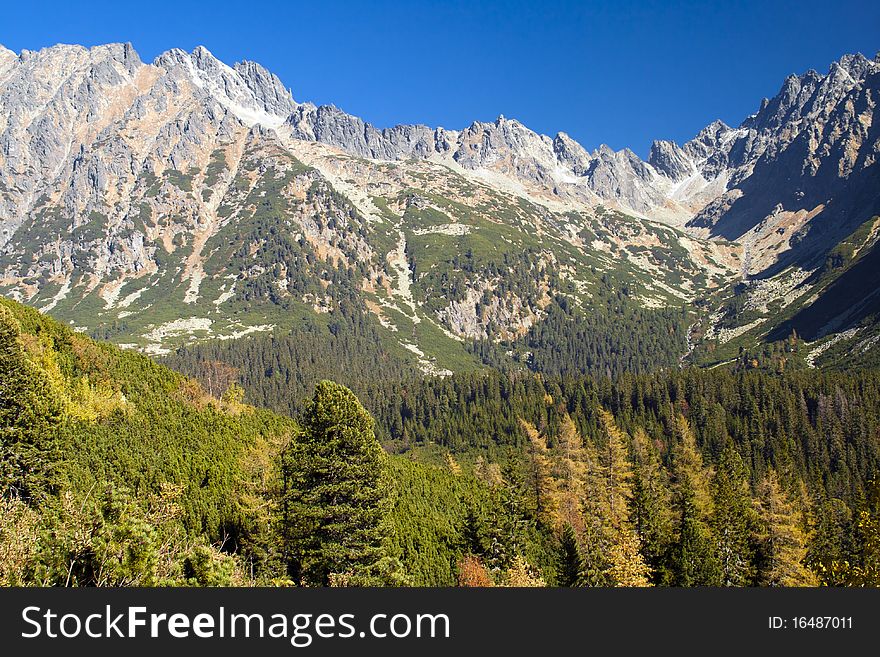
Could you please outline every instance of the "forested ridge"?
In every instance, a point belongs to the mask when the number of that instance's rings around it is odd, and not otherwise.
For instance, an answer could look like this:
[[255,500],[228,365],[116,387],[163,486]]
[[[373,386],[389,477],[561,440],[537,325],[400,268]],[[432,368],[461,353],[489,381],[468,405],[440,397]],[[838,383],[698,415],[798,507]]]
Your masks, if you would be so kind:
[[0,302],[0,424],[2,431],[0,583],[11,585],[505,585],[520,586],[879,585],[880,579],[880,372],[807,370],[778,374],[755,369],[680,369],[605,377],[540,375],[529,371],[478,370],[447,377],[418,376],[392,353],[371,364],[359,356],[371,343],[368,334],[342,333],[305,339],[242,340],[181,351],[168,361],[191,376],[176,373],[143,356],[90,340],[20,304],[4,300]]

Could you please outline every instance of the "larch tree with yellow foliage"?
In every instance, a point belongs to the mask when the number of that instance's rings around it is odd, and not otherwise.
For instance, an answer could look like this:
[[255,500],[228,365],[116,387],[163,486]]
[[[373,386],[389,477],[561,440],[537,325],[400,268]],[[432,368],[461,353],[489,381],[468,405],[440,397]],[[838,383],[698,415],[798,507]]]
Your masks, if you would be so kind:
[[650,585],[650,570],[643,557],[638,535],[631,521],[630,510],[633,498],[633,469],[627,453],[626,437],[624,433],[616,424],[612,415],[604,409],[599,409],[600,421],[607,437],[607,442],[603,451],[602,467],[605,478],[605,491],[609,553],[609,562],[608,577],[611,584],[624,587],[641,587]]
[[540,434],[535,426],[522,420],[521,425],[529,440],[529,459],[528,484],[532,490],[536,506],[536,514],[539,525],[549,528],[556,527],[557,495],[558,482],[553,476],[553,466],[550,452],[545,437]]
[[807,555],[807,535],[803,528],[803,520],[801,515],[782,489],[776,470],[770,469],[759,487],[758,507],[762,525],[761,545],[759,562],[758,583],[764,586],[816,586],[818,581],[814,573],[803,563]]

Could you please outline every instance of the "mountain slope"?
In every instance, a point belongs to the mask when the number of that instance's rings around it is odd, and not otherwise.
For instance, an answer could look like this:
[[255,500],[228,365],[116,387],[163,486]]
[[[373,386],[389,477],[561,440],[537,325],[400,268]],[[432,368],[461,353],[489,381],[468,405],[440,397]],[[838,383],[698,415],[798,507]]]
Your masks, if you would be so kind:
[[[137,354],[81,336],[48,317],[8,299],[0,298],[0,551],[0,585],[87,586],[289,585],[288,573],[279,553],[279,455],[305,431],[299,421],[242,403],[238,386],[209,392],[196,382]],[[454,565],[462,550],[461,531],[469,511],[485,523],[505,513],[487,485],[471,475],[392,456],[387,461],[395,492],[387,529],[390,553],[401,562],[408,585],[452,586],[455,582]]]
[[[165,353],[190,340],[229,339],[254,333],[367,322],[375,327],[385,348],[426,372],[445,373],[505,360],[481,343],[535,366],[550,336],[570,335],[568,352],[589,350],[609,329],[585,330],[584,316],[612,316],[632,330],[635,321],[665,323],[670,312],[680,314],[668,350],[653,366],[673,364],[700,340],[730,349],[746,340],[771,338],[793,296],[806,299],[817,293],[815,272],[831,249],[878,211],[877,129],[873,117],[880,65],[859,55],[843,57],[825,76],[812,72],[786,80],[781,92],[735,129],[716,121],[683,146],[658,140],[646,160],[602,146],[591,153],[563,133],[548,138],[504,117],[458,130],[412,126],[378,129],[334,107],[297,103],[276,77],[255,63],[223,64],[202,47],[188,53],[173,49],[145,65],[129,45],[58,46],[37,52],[0,51],[0,290],[97,336],[154,353]],[[729,311],[745,304],[759,309],[758,315]],[[576,370],[604,371],[585,363]]]
[[[801,76],[789,76],[776,98],[763,102],[761,108],[735,131],[722,130],[722,142],[708,154],[707,166],[719,166],[731,171],[728,190],[697,214],[689,226],[709,227],[711,234],[745,242],[753,256],[746,269],[753,274],[775,265],[775,270],[788,263],[811,264],[827,244],[837,242],[879,211],[877,155],[880,151],[880,128],[873,118],[880,86],[880,59],[870,60],[855,54],[834,63],[826,76],[810,71]],[[775,250],[780,262],[766,254]]]
[[[418,152],[415,137],[403,128],[379,134],[338,111],[296,104],[273,76],[252,63],[226,67],[201,48],[191,54],[171,50],[147,66],[126,45],[87,49],[61,46],[38,53],[23,53],[4,74],[2,102],[6,159],[2,162],[7,236],[2,255],[3,291],[103,337],[159,354],[192,337],[228,338],[275,329],[285,330],[304,320],[326,323],[329,312],[368,316],[383,329],[385,339],[425,371],[440,372],[477,366],[462,341],[519,338],[561,301],[587,308],[598,286],[612,284],[627,288],[631,303],[659,307],[684,305],[705,288],[725,285],[735,269],[736,249],[686,236],[678,230],[599,206],[594,194],[585,201],[561,196],[526,179],[548,165],[555,146],[505,118],[448,137],[458,146],[450,159],[379,160]],[[540,154],[543,163],[506,156],[513,172],[505,172],[491,140]],[[26,93],[33,79],[64,82]],[[373,158],[366,159],[329,146],[329,142]],[[573,152],[574,143],[559,137],[559,148]],[[340,133],[359,140],[337,143]],[[396,144],[393,154],[380,145]]]

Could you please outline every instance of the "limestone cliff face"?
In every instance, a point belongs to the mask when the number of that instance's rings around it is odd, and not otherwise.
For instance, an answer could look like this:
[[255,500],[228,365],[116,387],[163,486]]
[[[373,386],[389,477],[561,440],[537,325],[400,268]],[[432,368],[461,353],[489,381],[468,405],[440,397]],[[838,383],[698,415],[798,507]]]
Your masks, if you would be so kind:
[[[379,129],[335,107],[296,103],[277,77],[251,61],[228,67],[201,47],[190,53],[175,49],[162,54],[151,64],[143,64],[129,45],[114,44],[88,49],[77,46],[59,46],[19,55],[0,49],[0,179],[3,183],[1,240],[6,241],[46,190],[55,189],[69,177],[75,159],[100,182],[155,159],[154,169],[168,166],[180,170],[195,160],[199,133],[212,130],[217,137],[231,138],[237,127],[259,125],[285,132],[294,138],[324,143],[360,157],[379,160],[433,159],[497,175],[566,200],[595,205],[602,202],[643,216],[705,228],[729,238],[741,237],[750,227],[766,218],[750,201],[733,201],[756,185],[803,199],[808,192],[750,181],[757,166],[765,177],[770,169],[798,167],[799,175],[820,179],[819,197],[839,179],[845,181],[874,164],[876,144],[873,110],[877,93],[879,62],[854,54],[834,63],[826,76],[812,71],[788,78],[779,93],[735,129],[714,121],[683,147],[667,141],[656,141],[645,163],[629,150],[616,152],[604,146],[590,153],[562,132],[551,138],[537,134],[516,121],[502,117],[491,123],[476,122],[461,131],[415,125]],[[106,173],[93,157],[99,144],[105,152]]]
[[[820,235],[822,240],[838,239],[880,210],[876,192],[878,179],[877,156],[880,151],[880,127],[874,113],[880,89],[880,59],[869,60],[861,55],[851,55],[833,63],[826,76],[811,70],[801,76],[789,76],[775,98],[763,101],[759,110],[735,130],[720,126],[684,147],[709,176],[726,172],[729,188],[698,213],[689,225],[710,228],[711,233],[731,239],[753,238],[770,229],[787,233],[782,252],[802,241],[796,252],[806,258]],[[791,214],[804,211],[818,215],[805,226],[790,227]]]
[[379,320],[409,345],[403,325],[431,322],[453,339],[520,335],[544,316],[546,306],[561,293],[588,305],[591,282],[605,271],[619,271],[648,307],[689,302],[737,277],[791,265],[813,267],[823,244],[840,238],[880,209],[877,158],[880,142],[875,114],[880,62],[857,55],[844,57],[824,76],[812,71],[788,78],[777,95],[735,129],[715,121],[684,146],[657,140],[646,162],[630,151],[601,147],[589,152],[563,132],[548,138],[505,116],[456,130],[416,125],[379,129],[337,108],[297,102],[277,77],[252,61],[226,66],[205,49],[168,51],[146,64],[127,43],[90,48],[63,45],[16,54],[0,46],[0,291],[87,324],[112,326],[138,344],[161,348],[175,330],[144,319],[150,311],[177,298],[176,313],[209,335],[234,335],[272,324],[250,316],[256,302],[299,303],[319,314],[341,303],[342,293],[365,296]]

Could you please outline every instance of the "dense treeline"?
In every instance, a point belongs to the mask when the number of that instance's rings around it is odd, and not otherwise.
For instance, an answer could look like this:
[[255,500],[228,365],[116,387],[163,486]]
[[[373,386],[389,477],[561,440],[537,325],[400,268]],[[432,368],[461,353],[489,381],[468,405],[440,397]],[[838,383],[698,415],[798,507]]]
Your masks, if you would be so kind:
[[[657,584],[760,584],[775,581],[766,568],[776,558],[764,549],[771,516],[785,525],[775,528],[793,542],[787,558],[794,563],[794,582],[809,583],[815,575],[828,584],[867,581],[871,556],[863,553],[866,543],[860,535],[876,515],[874,479],[880,465],[880,373],[801,370],[782,374],[732,365],[731,369],[689,369],[597,379],[578,376],[546,378],[521,372],[482,371],[445,377],[356,377],[359,395],[377,420],[377,432],[387,447],[414,455],[449,450],[458,470],[468,471],[492,490],[501,514],[474,513],[465,519],[463,545],[470,556],[456,566],[474,582],[504,581],[517,556],[540,572],[541,581],[603,584],[620,583],[597,555],[609,553],[609,536],[630,536],[598,525],[590,545],[584,528],[591,526],[585,519],[551,520],[542,510],[542,487],[536,484],[535,452],[545,453],[548,471],[583,470],[590,461],[582,453],[607,447],[610,425],[623,436],[620,448],[635,476],[649,466],[656,472],[652,483],[634,479],[631,493],[618,493],[631,508],[625,520],[613,519],[612,526],[635,524],[646,581]],[[296,414],[300,406],[260,382],[260,376],[240,357],[235,361],[242,369],[251,400]],[[584,499],[598,499],[595,471],[578,484],[580,491],[594,491],[586,498],[565,503],[583,511]],[[314,367],[309,360],[284,361],[281,367],[307,374]],[[731,522],[740,526],[734,540],[742,552],[716,539],[729,533]],[[702,566],[689,565],[693,550],[704,555]],[[557,456],[561,448],[569,454],[566,467],[560,466]],[[569,562],[561,565],[553,554],[567,550]],[[235,351],[218,349],[210,355],[221,360]],[[562,571],[585,568],[594,574],[564,575]],[[570,453],[580,450],[581,466],[572,466]],[[586,517],[602,518],[602,508],[593,506]],[[253,345],[252,360],[259,363],[260,345]],[[684,488],[682,457],[690,464]],[[647,519],[645,508],[654,508],[656,518]],[[685,434],[691,442],[681,457]],[[551,492],[562,485],[549,478]]]
[[[164,584],[634,586],[661,585],[880,585],[880,373],[803,371],[780,375],[758,370],[686,370],[598,379],[580,376],[546,378],[526,372],[483,371],[443,378],[414,377],[389,359],[387,376],[372,376],[358,364],[339,375],[358,382],[364,405],[346,386],[313,379],[337,357],[326,350],[308,360],[310,345],[320,350],[326,341],[287,343],[275,366],[303,374],[289,388],[313,387],[308,399],[284,397],[282,385],[261,385],[265,372],[261,349],[227,364],[222,349],[189,363],[201,384],[134,354],[94,342],[30,310],[5,300],[0,303],[0,496],[0,583],[80,586]],[[289,410],[296,420],[248,405],[244,401]],[[356,338],[339,338],[339,348],[356,350]],[[379,441],[401,454],[390,456]]]
[[517,340],[500,342],[482,341],[471,345],[472,351],[486,364],[502,370],[511,368],[509,353],[514,354],[531,371],[553,376],[586,375],[615,378],[624,374],[652,372],[662,368],[677,367],[682,356],[686,352],[687,314],[684,309],[646,309],[630,298],[625,287],[614,289],[609,283],[599,287],[588,311],[578,308],[568,297],[560,297],[548,308],[546,318],[532,326],[525,336]]
[[730,440],[748,467],[751,484],[756,484],[770,467],[798,475],[814,490],[851,500],[877,471],[880,422],[880,377],[876,371],[801,371],[777,375],[757,370],[716,368],[712,370],[689,369],[597,379],[586,377],[544,378],[521,373],[475,372],[444,378],[411,376],[390,358],[371,367],[357,358],[358,340],[349,337],[331,341],[301,336],[199,347],[180,352],[173,362],[182,364],[185,372],[203,378],[213,362],[233,363],[252,403],[292,415],[301,412],[301,400],[320,378],[336,378],[351,387],[378,421],[377,433],[386,445],[399,450],[434,443],[459,452],[477,448],[493,459],[528,444],[520,419],[530,421],[554,441],[563,414],[569,414],[586,439],[596,441],[600,432],[598,408],[609,409],[623,429],[631,434],[638,426],[667,445],[678,414],[687,418],[706,457],[714,463]]
[[236,380],[247,390],[249,399],[254,403],[287,415],[297,415],[304,410],[305,402],[318,382],[325,379],[336,381],[350,388],[361,398],[366,398],[375,380],[390,384],[417,379],[410,363],[383,347],[377,330],[372,324],[350,320],[335,312],[333,322],[326,326],[314,324],[295,329],[286,335],[256,336],[252,338],[185,346],[163,359],[163,363],[187,375],[197,378],[205,388],[211,388],[218,377],[225,380],[221,388]]
[[[96,343],[20,304],[0,299],[0,584],[95,586],[145,585],[314,584],[452,584],[461,547],[460,529],[470,508],[500,515],[486,485],[471,476],[384,455],[374,435],[371,418],[349,390],[327,381],[318,385],[299,422],[242,403],[243,391],[221,367],[211,380],[212,391],[139,355]],[[427,509],[424,501],[442,497],[445,505]],[[321,475],[329,469],[335,474],[328,488]]]
[[880,376],[875,370],[851,373],[807,371],[775,376],[758,371],[686,370],[597,381],[590,378],[542,379],[537,377],[491,373],[462,374],[444,379],[424,379],[395,396],[391,390],[366,401],[393,438],[405,439],[409,444],[437,443],[459,451],[475,447],[522,446],[527,440],[518,420],[533,422],[554,441],[562,416],[569,414],[586,439],[596,441],[601,432],[598,411],[607,408],[627,433],[639,427],[667,447],[678,415],[686,417],[693,427],[702,452],[714,463],[731,441],[749,468],[753,483],[763,477],[769,467],[789,471],[805,479],[811,488],[851,499],[877,471],[880,464]]

